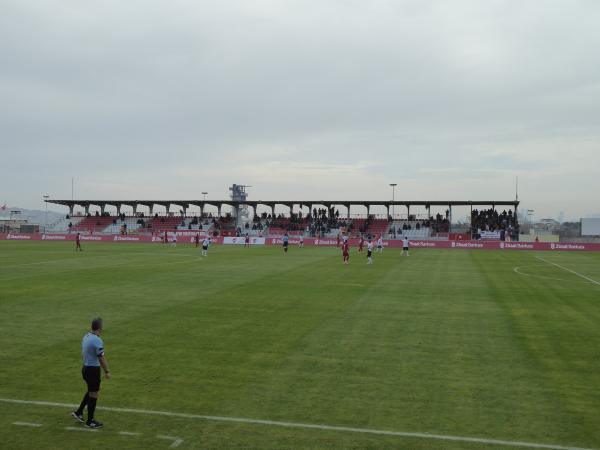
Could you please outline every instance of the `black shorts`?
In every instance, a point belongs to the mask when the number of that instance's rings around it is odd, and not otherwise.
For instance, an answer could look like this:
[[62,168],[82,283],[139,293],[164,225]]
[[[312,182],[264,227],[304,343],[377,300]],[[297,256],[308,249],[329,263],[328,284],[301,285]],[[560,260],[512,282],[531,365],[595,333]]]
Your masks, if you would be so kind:
[[403,247],[403,251],[407,251],[410,249],[407,247]]
[[370,258],[372,255],[372,251],[369,250],[367,253],[367,257]]
[[284,242],[283,245],[283,247],[287,248],[288,246],[288,242]]
[[101,374],[100,367],[92,366],[82,366],[82,376],[84,380],[87,384],[88,392],[96,392],[100,390]]
[[208,247],[203,245],[202,248],[204,251],[208,250]]

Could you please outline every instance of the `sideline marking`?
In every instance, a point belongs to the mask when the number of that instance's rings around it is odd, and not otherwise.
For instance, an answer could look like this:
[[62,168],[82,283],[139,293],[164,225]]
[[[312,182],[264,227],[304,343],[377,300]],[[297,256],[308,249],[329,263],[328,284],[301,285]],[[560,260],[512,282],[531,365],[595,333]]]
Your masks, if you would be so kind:
[[569,272],[589,281],[590,282],[600,286],[600,282],[597,281],[591,278],[577,272],[568,268],[538,256],[534,256],[538,259],[548,264],[550,264]]
[[65,427],[65,430],[70,431],[75,431],[92,432],[96,432],[99,430],[97,429],[88,428],[80,427]]
[[13,422],[13,425],[19,426],[38,427],[42,427],[42,424],[37,423],[23,422]]
[[175,448],[179,446],[184,440],[178,437],[171,436],[165,435],[157,435],[156,437],[159,439],[168,440],[173,441],[171,445],[168,447],[172,448]]
[[118,433],[119,435],[128,436],[139,436],[143,434],[138,432],[137,432],[119,431]]
[[[96,409],[108,411],[161,416],[203,420],[264,425],[291,428],[313,429],[331,431],[369,434],[450,441],[467,442],[492,445],[560,450],[594,450],[589,448],[518,441],[513,441],[461,436],[433,434],[421,432],[413,432],[393,431],[330,425],[301,423],[268,420],[204,415],[163,411],[101,406]],[[0,398],[0,402],[16,404],[71,408],[79,406],[75,404]],[[83,428],[67,427],[67,429],[97,431]]]

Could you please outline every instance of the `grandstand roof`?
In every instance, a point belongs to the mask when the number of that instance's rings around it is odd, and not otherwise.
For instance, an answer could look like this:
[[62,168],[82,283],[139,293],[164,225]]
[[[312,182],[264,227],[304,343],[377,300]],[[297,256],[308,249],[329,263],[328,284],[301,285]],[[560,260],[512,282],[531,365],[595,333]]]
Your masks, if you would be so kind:
[[352,205],[369,206],[373,205],[390,207],[391,206],[450,206],[512,206],[516,208],[519,204],[519,200],[480,200],[474,201],[470,200],[464,201],[442,200],[409,201],[398,200],[394,201],[388,200],[267,200],[257,200],[235,201],[226,199],[220,200],[184,200],[180,199],[166,200],[93,200],[89,199],[73,200],[50,199],[45,202],[66,206],[71,209],[75,206],[88,207],[92,205],[103,208],[108,205],[119,207],[123,205],[128,206],[136,206],[140,205],[150,207],[157,205],[163,206],[176,205],[186,209],[191,206],[216,206],[229,205],[235,207],[242,205],[254,207],[261,205],[273,207],[277,205],[284,205],[288,206],[297,205],[309,206],[318,205],[326,206],[341,205]]

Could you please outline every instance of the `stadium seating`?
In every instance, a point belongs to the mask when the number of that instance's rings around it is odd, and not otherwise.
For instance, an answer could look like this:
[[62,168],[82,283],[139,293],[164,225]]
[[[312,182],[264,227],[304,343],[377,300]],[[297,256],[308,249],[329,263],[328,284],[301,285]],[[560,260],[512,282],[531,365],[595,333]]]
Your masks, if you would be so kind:
[[[143,226],[137,222],[139,222],[141,218],[140,217],[126,217],[122,219],[118,217],[112,217],[114,223],[112,223],[102,231],[105,233],[116,234],[120,234],[123,225],[126,225],[126,232],[129,233],[137,232]],[[148,219],[141,219],[145,221],[149,220]]]
[[47,233],[69,233],[69,222],[74,226],[80,223],[84,218],[83,216],[76,216],[74,217],[66,218],[62,218],[50,224],[46,228]]
[[161,216],[159,217],[154,217],[151,219],[149,231],[156,232],[171,231],[177,229],[178,226],[181,225],[182,219],[180,216]]
[[410,239],[425,239],[431,237],[431,228],[424,225],[424,220],[397,220],[390,223],[389,234],[392,237],[394,229],[396,232],[396,237],[399,238],[407,237]]
[[385,235],[387,232],[389,225],[388,220],[384,219],[373,219],[369,225],[367,233],[374,236]]
[[108,227],[112,223],[115,218],[110,216],[87,216],[76,225],[74,223],[71,232],[101,232]]
[[304,230],[286,230],[285,228],[275,227],[271,227],[267,230],[269,235],[277,236],[281,236],[283,235],[287,232],[289,236],[299,236],[304,234]]

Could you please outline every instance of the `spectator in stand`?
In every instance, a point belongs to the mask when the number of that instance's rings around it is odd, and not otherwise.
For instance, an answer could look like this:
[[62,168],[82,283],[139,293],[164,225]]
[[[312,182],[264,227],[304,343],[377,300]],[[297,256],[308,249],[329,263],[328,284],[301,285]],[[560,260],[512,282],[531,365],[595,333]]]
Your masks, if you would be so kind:
[[474,239],[480,239],[482,231],[486,231],[497,232],[501,240],[509,239],[514,240],[518,239],[518,224],[515,216],[511,210],[508,211],[504,210],[500,213],[493,208],[485,210],[473,210],[471,217],[471,234]]

